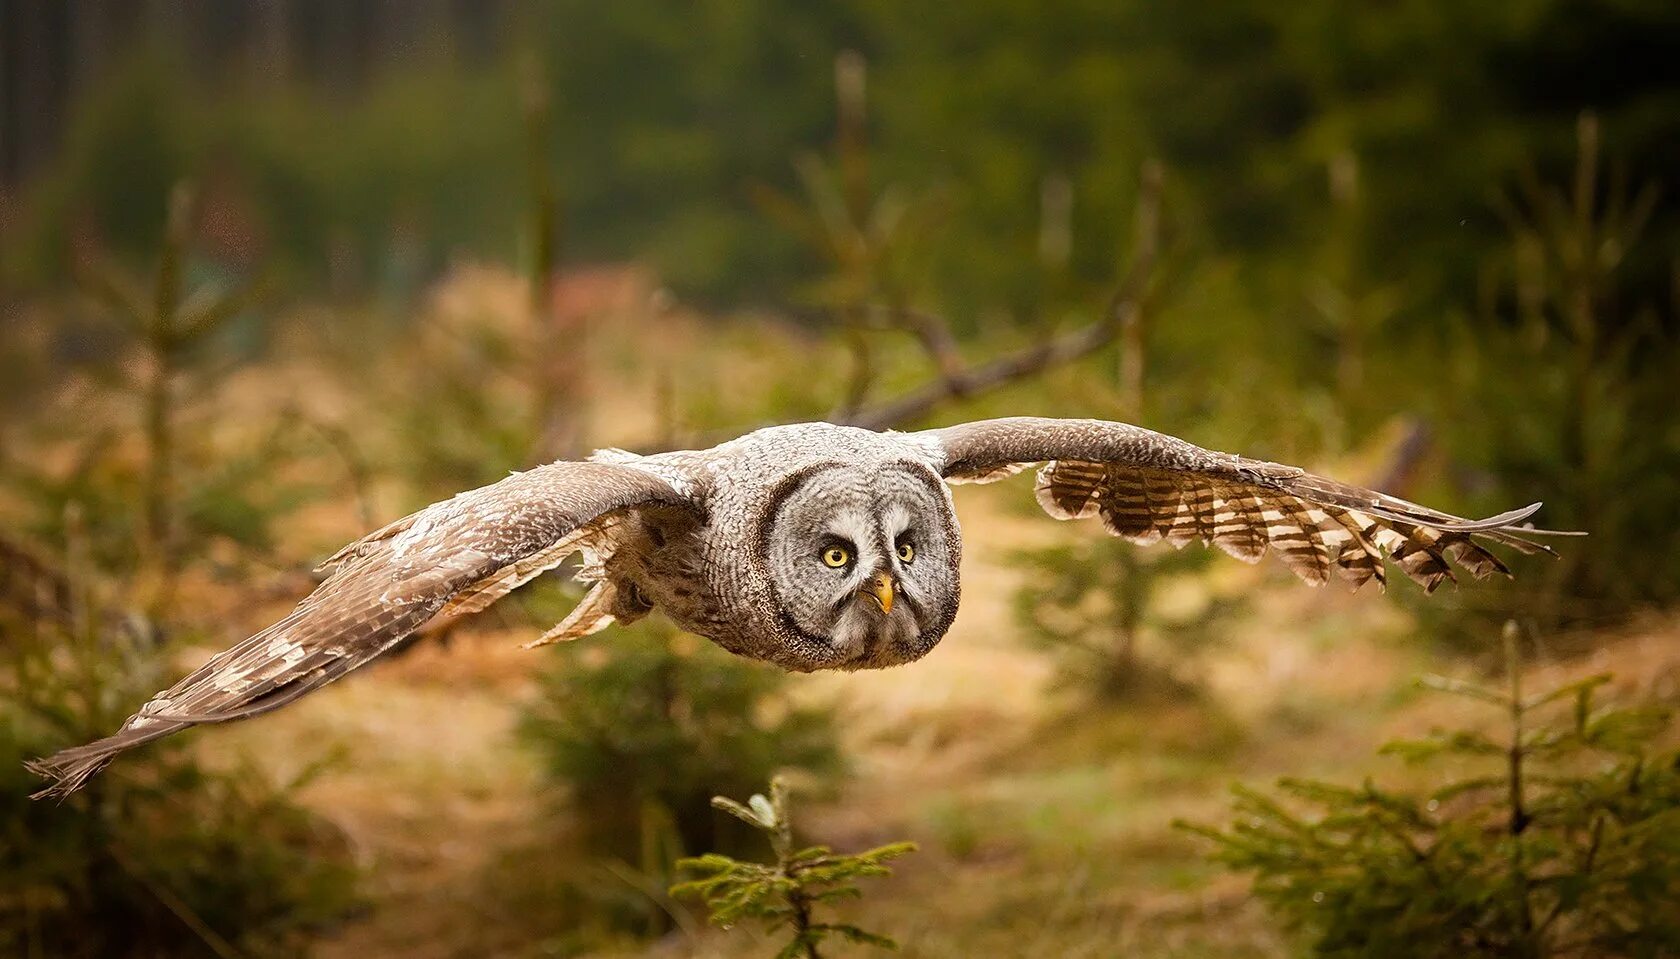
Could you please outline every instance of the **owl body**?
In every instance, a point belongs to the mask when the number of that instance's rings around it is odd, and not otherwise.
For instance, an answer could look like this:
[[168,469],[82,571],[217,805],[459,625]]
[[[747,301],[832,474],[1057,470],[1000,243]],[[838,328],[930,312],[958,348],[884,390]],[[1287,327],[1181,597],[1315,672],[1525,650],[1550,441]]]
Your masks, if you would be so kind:
[[[693,511],[672,510],[628,524],[606,564],[605,587],[618,597],[618,623],[656,608],[684,629],[710,639],[726,649],[795,670],[875,668],[919,659],[939,641],[954,619],[959,597],[960,532],[949,494],[930,457],[930,447],[899,435],[815,422],[765,428],[715,448],[639,457],[612,451],[598,457],[647,472],[692,491]],[[890,579],[892,604],[884,604],[875,590],[880,575]],[[846,560],[832,566],[823,561],[826,549],[843,550]]]
[[577,553],[584,559],[577,578],[594,584],[568,616],[532,645],[576,638],[659,610],[680,626],[739,654],[797,671],[877,668],[915,661],[934,647],[953,624],[960,596],[961,537],[947,484],[999,481],[1037,463],[1036,500],[1054,519],[1096,518],[1107,532],[1140,544],[1204,542],[1251,563],[1270,550],[1307,583],[1384,581],[1389,561],[1428,591],[1453,578],[1448,559],[1478,577],[1510,571],[1485,544],[1548,553],[1526,521],[1539,505],[1473,521],[1291,467],[1213,451],[1125,423],[1017,417],[912,433],[877,432],[819,422],[766,428],[709,449],[648,455],[603,449],[586,461],[549,463],[424,508],[349,544],[322,564],[327,577],[290,614],[223,652],[147,702],[112,735],[29,764],[52,783],[37,796],[69,794],[120,753],[190,726],[244,719],[288,704],[364,665],[417,632],[477,611]]

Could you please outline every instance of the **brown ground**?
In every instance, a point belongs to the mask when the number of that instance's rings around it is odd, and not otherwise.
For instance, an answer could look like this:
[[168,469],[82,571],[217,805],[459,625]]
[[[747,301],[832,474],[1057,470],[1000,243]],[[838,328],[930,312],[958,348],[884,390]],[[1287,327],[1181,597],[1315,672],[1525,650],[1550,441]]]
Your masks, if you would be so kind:
[[[849,849],[908,836],[922,845],[868,900],[869,925],[897,936],[907,956],[1028,955],[1270,955],[1282,948],[1272,925],[1247,896],[1246,882],[1205,865],[1198,844],[1169,826],[1174,817],[1220,822],[1227,812],[1226,785],[1296,773],[1354,780],[1366,770],[1392,776],[1396,764],[1371,757],[1376,743],[1437,725],[1486,718],[1475,706],[1411,690],[1419,673],[1453,666],[1392,639],[1394,608],[1378,597],[1281,588],[1209,669],[1210,705],[1183,703],[1089,713],[1046,691],[1047,664],[1017,636],[1006,606],[1015,579],[1003,558],[1025,538],[1065,534],[1005,505],[1027,481],[958,494],[968,532],[964,609],[948,639],[922,663],[881,673],[797,677],[797,695],[841,701],[854,771],[836,800],[805,808],[802,822],[815,839]],[[564,815],[509,732],[544,652],[516,649],[520,636],[484,631],[418,649],[269,719],[207,738],[205,748],[246,753],[284,774],[334,749],[345,758],[306,790],[306,801],[345,826],[369,869],[372,912],[320,947],[325,959],[543,954],[488,896],[520,880],[504,873],[559,839],[553,855],[564,855]],[[1618,690],[1680,700],[1680,621],[1661,620],[1603,640],[1598,653],[1531,669],[1531,689],[1608,668],[1619,673]],[[624,955],[731,956],[774,952],[748,931],[681,933]],[[1233,565],[1232,576],[1287,576]]]
[[[1049,660],[1026,644],[1011,614],[1015,550],[1096,531],[1048,521],[1027,505],[1029,477],[956,493],[966,537],[963,609],[950,636],[925,661],[888,672],[794,677],[795,695],[840,702],[853,770],[836,797],[803,805],[800,820],[813,839],[847,849],[908,837],[922,847],[868,895],[866,925],[899,938],[905,956],[1266,956],[1284,948],[1273,925],[1248,896],[1246,881],[1206,864],[1201,846],[1169,825],[1174,818],[1225,820],[1228,785],[1296,774],[1354,780],[1368,772],[1394,776],[1395,763],[1372,756],[1378,742],[1482,715],[1472,706],[1414,690],[1418,674],[1464,668],[1409,641],[1402,607],[1376,595],[1301,588],[1273,562],[1255,568],[1221,560],[1215,588],[1267,587],[1230,642],[1206,661],[1203,699],[1091,710],[1048,688]],[[564,931],[543,920],[549,880],[568,855],[566,809],[511,731],[547,653],[517,648],[528,635],[496,627],[493,612],[443,643],[429,642],[263,719],[195,735],[206,758],[253,761],[284,780],[327,757],[334,760],[301,797],[344,829],[366,868],[369,912],[319,945],[323,959],[564,955]],[[589,436],[625,446],[694,433],[694,422],[756,422],[766,404],[795,404],[812,391],[811,374],[838,382],[844,362],[795,332],[742,323],[703,327],[677,313],[650,319],[632,277],[603,285],[643,331],[657,321],[661,336],[624,338],[609,318],[597,327]],[[181,589],[211,644],[234,641],[285,610],[309,585],[301,563],[445,490],[412,490],[382,479],[357,490],[345,463],[325,456],[299,468],[329,493],[290,518],[276,555],[260,564],[231,550],[220,573],[196,568]],[[373,435],[382,372],[331,373],[308,338],[279,344],[282,359],[235,377],[197,429],[232,430],[271,418],[279,398],[353,431],[372,476],[385,478],[402,437]],[[1592,641],[1592,654],[1532,668],[1531,684],[1614,669],[1620,690],[1680,703],[1680,619],[1659,619]],[[439,294],[423,337],[444,337],[444,355],[457,351],[450,324],[516,315],[523,294],[516,278],[471,273]],[[627,944],[619,955],[696,956],[767,955],[775,951],[751,932],[686,929],[653,944]],[[70,455],[51,424],[85,418],[120,424],[126,414],[72,383],[42,418],[41,462]],[[1085,384],[1055,375],[1041,385],[1040,408],[1071,408]],[[762,381],[771,384],[756,401],[733,384]],[[656,381],[674,383],[662,410]],[[802,362],[791,381],[786,357]],[[611,644],[610,632],[583,641]]]

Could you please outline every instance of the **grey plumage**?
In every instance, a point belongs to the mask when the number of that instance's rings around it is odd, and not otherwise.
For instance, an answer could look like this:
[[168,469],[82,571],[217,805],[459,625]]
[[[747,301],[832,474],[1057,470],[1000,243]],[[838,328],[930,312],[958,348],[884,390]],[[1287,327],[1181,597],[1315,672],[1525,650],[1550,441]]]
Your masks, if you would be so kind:
[[1040,504],[1056,519],[1098,516],[1109,532],[1140,542],[1202,540],[1250,562],[1272,549],[1304,580],[1319,585],[1334,572],[1355,585],[1384,580],[1384,552],[1428,591],[1452,576],[1449,558],[1478,577],[1509,571],[1479,540],[1530,552],[1546,550],[1522,524],[1539,505],[1475,522],[1284,466],[1211,451],[1138,427],[1102,421],[1011,417],[916,433],[882,433],[821,423],[766,428],[707,450],[639,456],[618,450],[601,450],[585,463],[551,463],[429,506],[346,546],[322,565],[331,575],[285,618],[219,655],[147,703],[112,736],[29,764],[52,783],[37,796],[65,795],[79,787],[118,753],[192,725],[247,718],[285,705],[364,664],[428,624],[472,613],[577,552],[585,559],[578,577],[594,584],[575,610],[537,643],[570,640],[659,609],[679,625],[733,652],[795,670],[876,668],[918,660],[946,634],[958,610],[961,536],[946,483],[993,482],[1040,462],[1036,491]]

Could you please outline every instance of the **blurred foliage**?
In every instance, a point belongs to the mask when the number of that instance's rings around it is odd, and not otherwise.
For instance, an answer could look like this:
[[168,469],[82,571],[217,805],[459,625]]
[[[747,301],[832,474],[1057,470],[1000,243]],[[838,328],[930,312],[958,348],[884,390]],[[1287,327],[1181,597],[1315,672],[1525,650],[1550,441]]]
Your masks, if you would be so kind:
[[310,483],[277,480],[275,474],[304,444],[302,416],[289,404],[279,408],[268,432],[235,445],[216,441],[216,389],[243,357],[225,341],[228,330],[248,314],[258,292],[255,284],[232,284],[194,256],[193,237],[199,210],[195,188],[182,182],[170,191],[156,262],[144,285],[111,262],[78,266],[78,286],[99,311],[96,359],[83,365],[89,374],[80,403],[117,416],[81,416],[70,422],[27,424],[48,428],[45,445],[69,450],[68,457],[17,458],[5,463],[5,486],[22,499],[28,530],[44,541],[62,542],[69,533],[60,523],[72,503],[88,520],[87,534],[94,559],[104,567],[131,570],[138,585],[132,596],[154,614],[167,611],[181,564],[202,558],[223,540],[257,550],[273,546],[272,527],[314,493]]
[[863,897],[856,880],[891,875],[886,862],[916,850],[915,843],[898,842],[855,854],[836,854],[826,845],[795,849],[787,784],[779,776],[771,781],[770,798],[755,793],[745,805],[722,796],[713,796],[712,805],[765,834],[777,858],[774,865],[744,862],[716,853],[680,860],[677,867],[698,877],[671,887],[672,896],[698,898],[706,904],[711,922],[727,929],[744,919],[761,923],[771,934],[786,929],[792,936],[777,954],[777,959],[820,959],[820,947],[829,937],[879,948],[896,949],[895,941],[852,924],[817,921],[815,909],[831,902]]
[[200,345],[241,312],[251,299],[249,290],[226,292],[209,289],[187,290],[184,283],[196,197],[190,184],[180,183],[169,194],[169,211],[148,298],[112,271],[93,268],[85,273],[84,286],[138,344],[144,371],[141,376],[123,378],[122,385],[143,407],[142,430],[146,452],[141,493],[142,532],[141,542],[142,562],[158,575],[167,579],[177,564],[175,466],[178,425],[177,378],[190,355],[203,352]]
[[[210,443],[202,422],[193,421],[183,455],[184,476],[175,492],[179,526],[178,562],[201,562],[229,541],[240,547],[239,558],[262,564],[258,553],[274,546],[274,532],[290,512],[317,496],[318,487],[310,481],[277,479],[277,469],[304,448],[308,439],[295,418],[283,415],[271,431],[245,442]],[[101,566],[139,571],[144,480],[143,465],[117,449],[121,441],[110,431],[93,424],[78,424],[70,438],[77,450],[66,468],[49,469],[38,463],[17,463],[5,478],[8,491],[20,495],[30,519],[23,526],[38,539],[51,542],[64,536],[63,519],[67,505],[78,504],[87,512],[90,547]],[[92,435],[80,435],[84,426]]]
[[[540,693],[520,723],[524,739],[538,752],[549,775],[569,788],[571,802],[595,853],[666,871],[674,857],[640,855],[651,841],[672,849],[734,849],[745,837],[712,810],[708,799],[718,788],[744,792],[780,769],[791,768],[822,776],[838,772],[841,762],[834,713],[828,708],[793,703],[785,693],[786,675],[771,668],[735,657],[662,621],[648,621],[623,631],[612,643],[563,646],[556,665],[542,676]],[[668,826],[672,836],[655,835]]]
[[[154,199],[186,176],[202,185],[209,251],[236,270],[258,264],[293,288],[405,302],[457,254],[551,262],[562,221],[568,262],[636,257],[686,298],[821,307],[847,335],[832,398],[801,388],[769,405],[772,417],[843,412],[875,378],[889,386],[927,375],[926,361],[904,362],[898,333],[963,337],[927,350],[945,375],[975,339],[1035,343],[1111,290],[1140,164],[1161,160],[1175,296],[1152,318],[1160,351],[1148,420],[1274,460],[1341,454],[1394,414],[1418,417],[1440,441],[1446,489],[1396,490],[1497,512],[1515,499],[1549,501],[1546,522],[1595,534],[1545,581],[1554,620],[1597,621],[1674,599],[1680,576],[1648,530],[1674,526],[1680,439],[1663,409],[1680,344],[1672,254],[1680,221],[1640,185],[1679,167],[1674,59],[1654,53],[1680,30],[1672,5],[1634,0],[1589,9],[1575,0],[1533,0],[1489,10],[1414,0],[1345,16],[1331,4],[1240,4],[1217,12],[1069,2],[1024,11],[994,0],[923,14],[869,2],[709,4],[679,29],[658,3],[565,4],[482,15],[492,57],[460,60],[435,43],[372,70],[209,83],[182,43],[153,38],[107,64],[70,105],[58,161],[21,186],[0,242],[6,280],[45,292],[92,251],[141,260],[166,222]],[[467,417],[453,424],[431,403],[414,433],[440,487],[472,484],[527,461],[533,445],[522,420],[554,404],[547,362],[570,354],[541,337],[446,386]],[[1594,111],[1592,157],[1577,142],[1575,184],[1560,192],[1541,186],[1568,175],[1572,128],[1584,108]],[[536,395],[476,396],[476,391],[537,359]],[[1099,383],[1027,400],[1112,413]],[[1498,618],[1535,595],[1486,593]],[[1581,65],[1580,85],[1558,83],[1557,63]]]
[[[1473,324],[1462,318],[1440,336],[1449,380],[1440,393],[1440,418],[1450,447],[1508,502],[1546,501],[1545,526],[1587,531],[1587,538],[1553,541],[1562,558],[1549,568],[1526,563],[1516,584],[1506,589],[1465,591],[1425,617],[1451,635],[1488,631],[1498,619],[1518,611],[1551,624],[1600,623],[1637,608],[1671,603],[1680,597],[1680,556],[1660,530],[1680,529],[1680,428],[1673,419],[1673,371],[1680,367],[1677,302],[1651,301],[1629,287],[1625,266],[1649,240],[1644,233],[1656,208],[1657,186],[1629,184],[1625,168],[1614,165],[1605,176],[1598,118],[1584,114],[1578,125],[1577,164],[1571,180],[1557,186],[1531,176],[1503,206],[1511,232],[1509,252],[1487,262],[1482,308],[1492,319]],[[1672,294],[1680,296],[1679,273]]]
[[66,275],[78,250],[92,245],[136,262],[149,254],[165,220],[151,202],[184,178],[202,183],[216,221],[216,251],[235,263],[261,263],[289,284],[336,290],[405,291],[444,262],[433,238],[490,240],[489,252],[511,253],[513,232],[494,242],[517,208],[517,194],[502,190],[504,179],[482,175],[491,157],[518,158],[518,117],[497,80],[417,71],[385,77],[350,104],[334,105],[305,87],[236,88],[236,96],[207,96],[193,87],[178,51],[140,45],[137,55],[117,63],[70,117],[62,149],[64,159],[34,185],[9,251],[14,280]]
[[396,376],[365,378],[365,358],[352,342],[343,360],[346,374],[366,379],[381,408],[391,414],[401,443],[390,455],[403,475],[429,499],[496,481],[512,469],[528,466],[536,399],[530,377],[523,376],[539,335],[518,289],[505,279],[486,278],[448,286],[463,288],[464,293],[429,304],[411,337],[396,345],[393,354]]
[[[817,264],[751,209],[754,183],[789,192],[800,177],[789,160],[830,140],[835,55],[852,49],[870,64],[870,177],[917,194],[945,192],[951,208],[924,282],[958,315],[1025,305],[1035,296],[1042,184],[1060,178],[1071,188],[1072,278],[1101,286],[1124,228],[1130,173],[1152,155],[1174,170],[1173,202],[1189,211],[1198,247],[1242,257],[1276,308],[1295,293],[1279,285],[1327,226],[1321,171],[1339,155],[1361,158],[1366,208],[1352,245],[1377,248],[1383,283],[1405,280],[1413,318],[1473,291],[1479,252],[1498,242],[1499,222],[1486,211],[1488,190],[1539,149],[1543,169],[1566,163],[1573,116],[1594,107],[1639,175],[1676,168],[1675,70],[1662,45],[1680,35],[1680,15],[1659,0],[1590,5],[1574,0],[1533,0],[1487,8],[1412,0],[1349,14],[1334,3],[1241,3],[1204,10],[1070,0],[1029,8],[993,0],[928,11],[866,0],[713,2],[683,19],[649,0],[604,5],[571,1],[481,16],[497,55],[484,62],[454,61],[423,41],[379,67],[264,83],[194,62],[186,41],[137,43],[71,106],[62,157],[31,185],[4,259],[22,276],[49,277],[70,243],[94,239],[142,252],[161,222],[143,203],[186,175],[228,186],[254,256],[339,289],[399,290],[461,247],[504,259],[513,253],[524,196],[519,55],[541,60],[553,93],[553,132],[570,254],[581,260],[644,257],[685,294],[721,301],[779,299]],[[1646,255],[1633,269],[1643,291],[1666,282],[1665,259]]]
[[81,556],[65,572],[8,544],[0,544],[5,570],[0,606],[0,805],[0,951],[22,957],[293,956],[310,935],[347,918],[357,905],[355,869],[347,839],[333,825],[296,804],[292,797],[310,774],[278,787],[249,769],[209,770],[191,758],[188,740],[172,739],[150,747],[61,805],[28,798],[43,784],[23,768],[23,761],[108,733],[171,672],[144,620],[114,614],[100,607]]
[[1247,610],[1243,596],[1224,593],[1204,574],[1210,562],[1219,562],[1213,549],[1201,547],[1144,549],[1091,528],[1083,541],[1016,554],[1027,577],[1015,594],[1016,619],[1028,636],[1055,657],[1058,683],[1105,700],[1137,699],[1160,693],[1184,693],[1195,687],[1195,659],[1219,643],[1223,628]]
[[1662,956],[1680,952],[1680,753],[1661,745],[1669,711],[1653,706],[1602,707],[1594,700],[1610,676],[1595,676],[1529,696],[1521,688],[1514,624],[1506,633],[1509,686],[1500,690],[1431,676],[1425,685],[1501,709],[1507,716],[1507,735],[1493,738],[1477,727],[1438,730],[1425,740],[1390,742],[1382,752],[1443,770],[1439,785],[1427,792],[1294,779],[1280,780],[1283,800],[1238,786],[1234,823],[1229,827],[1185,826],[1215,842],[1217,859],[1235,870],[1255,872],[1255,892],[1321,956],[1491,957]]
[[[65,542],[71,503],[85,509],[90,563],[141,581],[146,530],[164,528],[184,575],[267,563],[325,477],[348,471],[367,527],[379,495],[419,504],[496,479],[541,454],[531,423],[594,406],[598,442],[703,443],[766,421],[818,418],[1091,324],[1144,252],[1161,263],[1125,336],[1082,359],[940,409],[941,420],[1030,412],[1135,419],[1206,445],[1308,466],[1467,514],[1545,499],[1544,524],[1593,534],[1558,543],[1561,561],[1522,561],[1514,584],[1480,584],[1426,600],[1397,583],[1424,636],[1464,650],[1484,648],[1487,624],[1519,608],[1547,623],[1598,624],[1680,600],[1680,423],[1670,410],[1680,358],[1680,219],[1656,189],[1680,167],[1680,11],[1658,0],[1529,0],[1489,7],[1407,0],[1351,11],[1336,4],[973,3],[934,8],[857,0],[708,0],[677,18],[659,2],[485,4],[483,53],[464,57],[422,35],[349,64],[304,57],[270,74],[237,66],[249,48],[207,49],[201,12],[157,13],[78,79],[51,160],[0,193],[0,504],[43,542]],[[840,756],[828,710],[792,705],[782,677],[655,623],[562,653],[523,726],[554,780],[570,785],[592,859],[520,864],[509,900],[576,930],[548,944],[565,951],[683,921],[665,892],[683,850],[734,848],[752,835],[705,803],[717,791],[743,795],[783,765],[833,772]],[[255,782],[198,771],[170,741],[56,813],[17,804],[23,842],[76,841],[76,854],[0,868],[83,898],[0,897],[68,930],[85,901],[149,936],[192,926],[156,890],[241,948],[263,949],[340,908],[288,859],[318,839],[318,826]],[[1139,550],[1083,528],[1076,544],[1022,553],[1018,621],[1054,653],[1062,680],[1103,696],[1137,695],[1141,680],[1181,691],[1229,621],[1250,612],[1210,571],[1210,551]],[[1616,788],[1667,789],[1663,765],[1615,758],[1593,779],[1557,748],[1562,785],[1533,784],[1584,827],[1551,818],[1502,840],[1494,799],[1474,791],[1443,801],[1303,785],[1325,823],[1273,818],[1271,800],[1245,799],[1279,844],[1315,829],[1346,854],[1334,862],[1349,903],[1413,867],[1382,836],[1433,834],[1466,895],[1489,894],[1488,924],[1518,914],[1494,872],[1519,852],[1540,865],[1535,895],[1564,901],[1561,866],[1593,829],[1660,864],[1673,850],[1619,829],[1652,811]],[[63,729],[31,715],[25,699],[0,704],[18,751],[42,749],[116,720],[159,681],[149,651],[131,674],[101,665],[107,703]],[[637,307],[560,315],[570,272],[631,259],[648,269]],[[259,415],[232,424],[221,374],[245,359],[276,360]],[[240,864],[224,900],[195,874],[169,872],[248,852],[276,874],[248,884]],[[439,22],[418,8],[335,3],[328,23]],[[45,691],[81,679],[62,642],[31,660]],[[243,310],[239,278],[260,273],[300,308]],[[182,181],[197,184],[190,244],[163,199]],[[1282,910],[1315,929],[1335,920],[1305,886]],[[1581,892],[1551,928],[1589,929],[1601,901]],[[293,527],[298,538],[352,534],[325,509]],[[989,847],[990,827],[958,822],[953,847]],[[552,581],[513,601],[546,615]],[[568,361],[598,377],[587,384],[549,381]],[[167,442],[138,415],[146,402],[165,411]],[[1378,465],[1399,426],[1413,451]],[[250,845],[229,848],[223,830],[251,829]],[[269,829],[302,840],[268,853]],[[1632,862],[1595,855],[1594,876]]]

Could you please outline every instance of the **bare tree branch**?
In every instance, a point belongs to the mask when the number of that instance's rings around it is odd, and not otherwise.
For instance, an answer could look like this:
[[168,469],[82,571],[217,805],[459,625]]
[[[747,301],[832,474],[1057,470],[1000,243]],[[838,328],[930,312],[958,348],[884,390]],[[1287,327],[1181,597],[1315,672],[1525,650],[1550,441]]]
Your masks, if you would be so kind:
[[1047,342],[976,366],[958,371],[957,375],[935,381],[878,406],[861,411],[845,420],[845,424],[874,429],[887,429],[914,419],[951,400],[968,398],[1028,377],[1050,368],[1071,363],[1098,351],[1110,344],[1116,337],[1117,327],[1104,320],[1054,338]]
[[837,421],[846,421],[861,408],[874,382],[876,372],[873,360],[873,351],[869,335],[860,322],[851,322],[844,327],[845,340],[851,359],[851,366],[844,394],[839,405],[830,413],[830,419]]
[[1137,210],[1134,216],[1135,248],[1130,266],[1098,321],[1054,337],[1041,344],[971,367],[963,362],[948,322],[936,315],[908,309],[893,311],[897,324],[913,333],[936,365],[938,378],[897,398],[869,408],[856,410],[839,419],[844,424],[884,430],[913,420],[952,400],[965,399],[1089,356],[1113,343],[1126,330],[1138,327],[1157,261],[1159,248],[1161,167],[1153,161],[1144,165]]
[[[978,395],[1083,359],[1111,345],[1128,330],[1138,331],[1150,294],[1160,249],[1160,202],[1162,167],[1153,160],[1143,164],[1138,202],[1133,219],[1133,250],[1128,268],[1098,319],[1082,327],[1061,333],[1039,344],[972,366],[964,360],[949,322],[941,316],[898,304],[856,308],[845,328],[854,362],[844,398],[828,416],[832,422],[878,430],[900,427],[946,403]],[[928,355],[936,371],[934,379],[889,401],[865,408],[863,404],[876,372],[868,333],[871,329],[909,332]],[[734,438],[735,433],[696,436],[701,446]]]

